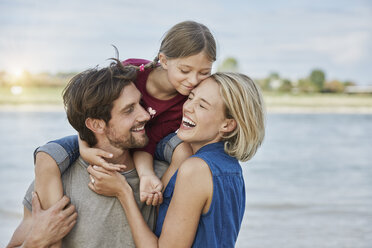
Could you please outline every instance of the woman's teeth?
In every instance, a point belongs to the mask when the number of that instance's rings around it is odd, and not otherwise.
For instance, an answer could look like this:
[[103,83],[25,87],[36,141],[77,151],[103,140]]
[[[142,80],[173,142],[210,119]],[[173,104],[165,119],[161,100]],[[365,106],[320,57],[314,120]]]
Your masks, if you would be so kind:
[[186,117],[183,117],[182,121],[185,126],[190,127],[195,127],[196,125],[194,122]]

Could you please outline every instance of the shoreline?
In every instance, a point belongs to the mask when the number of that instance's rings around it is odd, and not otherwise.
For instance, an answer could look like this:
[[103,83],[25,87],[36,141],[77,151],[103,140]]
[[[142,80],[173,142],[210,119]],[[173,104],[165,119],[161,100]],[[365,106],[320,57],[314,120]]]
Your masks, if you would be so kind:
[[[372,114],[372,107],[352,107],[342,106],[322,107],[286,106],[268,106],[265,111],[269,114]],[[55,112],[65,112],[63,104],[19,104],[15,105],[9,104],[0,104],[0,112]]]

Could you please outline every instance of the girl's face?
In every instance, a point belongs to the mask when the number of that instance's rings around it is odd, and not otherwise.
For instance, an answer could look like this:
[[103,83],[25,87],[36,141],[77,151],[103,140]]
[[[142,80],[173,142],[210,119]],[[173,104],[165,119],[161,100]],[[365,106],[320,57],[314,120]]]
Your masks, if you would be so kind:
[[217,142],[221,140],[223,133],[227,132],[227,126],[231,120],[225,117],[225,108],[220,92],[220,86],[212,78],[208,78],[203,81],[194,89],[190,92],[188,99],[183,106],[183,118],[178,134],[181,139],[191,144],[193,151],[195,152],[204,145]]
[[209,60],[204,51],[197,54],[187,57],[172,59],[166,59],[164,55],[161,56],[160,61],[164,69],[166,69],[168,74],[168,80],[179,93],[183,95],[189,95],[192,90],[203,80],[207,78],[211,73],[212,66],[213,62]]

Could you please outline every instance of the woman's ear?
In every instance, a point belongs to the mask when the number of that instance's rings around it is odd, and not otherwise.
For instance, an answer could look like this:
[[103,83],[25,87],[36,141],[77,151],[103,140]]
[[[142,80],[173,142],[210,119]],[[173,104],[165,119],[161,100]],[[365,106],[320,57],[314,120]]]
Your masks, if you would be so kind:
[[223,123],[221,128],[221,132],[228,133],[232,132],[233,131],[234,131],[237,126],[237,124],[235,120],[236,119],[226,119]]
[[86,127],[92,131],[94,133],[100,134],[104,133],[104,130],[106,126],[106,124],[103,120],[99,119],[87,118],[85,121],[85,123]]
[[163,69],[167,69],[167,62],[168,62],[166,57],[165,54],[160,52],[159,55],[159,61]]

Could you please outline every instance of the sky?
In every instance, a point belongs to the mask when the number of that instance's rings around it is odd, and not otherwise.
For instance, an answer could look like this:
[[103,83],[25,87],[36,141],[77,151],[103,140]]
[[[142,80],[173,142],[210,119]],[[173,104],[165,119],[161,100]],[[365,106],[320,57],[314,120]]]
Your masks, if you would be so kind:
[[313,69],[320,69],[324,71],[328,80],[352,81],[361,85],[372,85],[372,0],[264,0],[188,0],[184,1],[168,0],[161,1],[137,0],[88,0],[62,0],[0,0],[0,71],[4,70],[15,73],[25,69],[33,73],[44,72],[78,72],[97,65],[104,66],[108,64],[107,59],[115,56],[111,43],[119,49],[120,59],[133,58],[144,58],[152,60],[157,54],[163,34],[176,23],[186,20],[195,20],[208,26],[217,40],[217,59],[214,69],[228,56],[238,59],[240,71],[254,78],[263,78],[274,72],[279,73],[281,77],[293,80],[308,76]]

